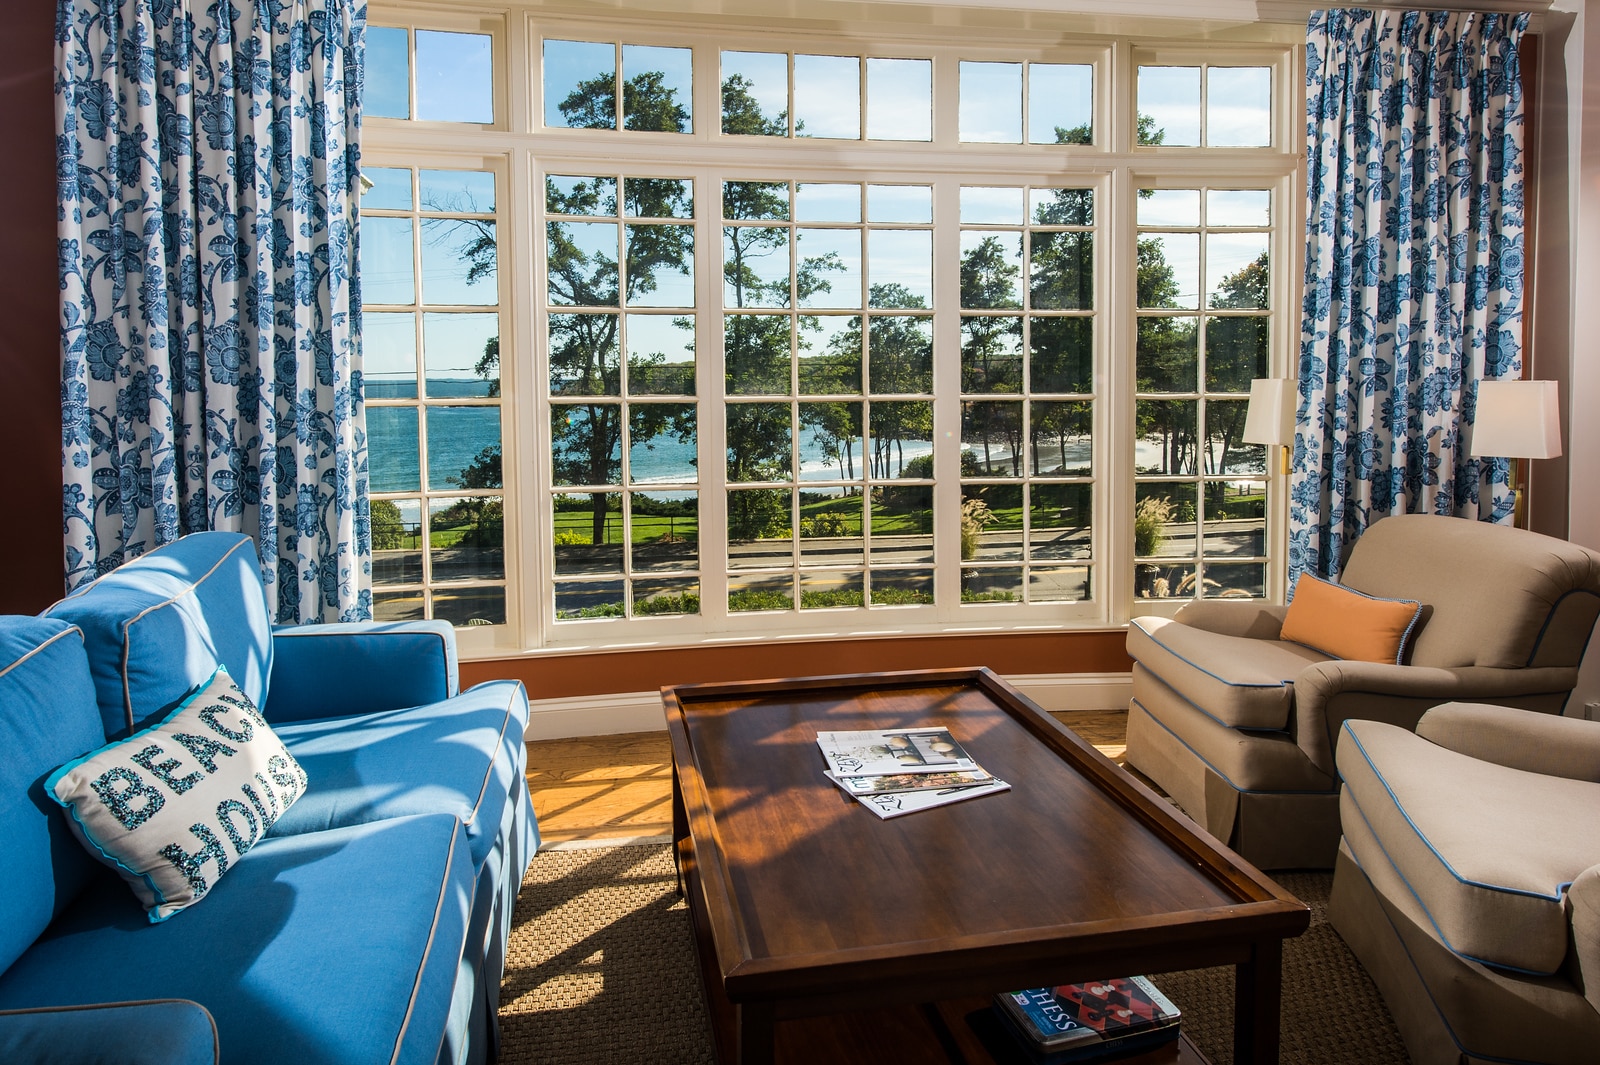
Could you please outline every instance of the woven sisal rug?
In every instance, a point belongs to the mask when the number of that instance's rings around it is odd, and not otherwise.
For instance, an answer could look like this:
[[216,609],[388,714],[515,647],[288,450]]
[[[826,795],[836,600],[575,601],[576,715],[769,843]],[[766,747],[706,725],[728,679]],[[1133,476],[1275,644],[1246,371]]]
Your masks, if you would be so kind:
[[[548,850],[536,856],[519,895],[502,994],[502,1065],[646,1065],[713,1065],[710,1035],[696,969],[686,907],[676,894],[672,861],[666,844]],[[1284,874],[1278,881],[1313,908],[1312,925],[1305,934],[1284,944],[1282,1065],[1408,1065],[1408,1059],[1389,1015],[1373,985],[1325,919],[1331,874]],[[1215,1065],[1231,1063],[1233,973],[1224,968],[1161,975],[1156,981],[1184,1012],[1184,1026]]]

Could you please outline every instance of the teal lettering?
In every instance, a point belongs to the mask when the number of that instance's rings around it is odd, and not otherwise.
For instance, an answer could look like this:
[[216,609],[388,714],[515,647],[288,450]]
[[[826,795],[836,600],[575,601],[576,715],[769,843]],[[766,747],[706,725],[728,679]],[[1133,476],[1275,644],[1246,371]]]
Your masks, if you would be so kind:
[[228,870],[228,859],[224,845],[204,823],[195,823],[188,829],[203,845],[193,854],[186,853],[178,843],[169,844],[161,849],[160,854],[187,879],[197,898],[208,890],[208,881],[200,874],[206,862],[214,862],[217,868],[216,876],[221,877]]
[[171,758],[159,762],[155,761],[166,753],[159,745],[152,744],[131,755],[131,760],[151,772],[177,794],[182,795],[195,784],[204,779],[204,774],[196,772],[182,777],[176,777],[173,771],[181,766],[180,760]]
[[129,831],[136,829],[162,808],[165,800],[160,791],[150,786],[134,771],[125,767],[116,767],[107,771],[91,783],[90,787],[112,815]]
[[216,740],[206,737],[179,733],[175,733],[172,738],[186,749],[209,774],[217,771],[216,755],[236,755],[236,749]]
[[220,694],[215,697],[217,701],[234,707],[257,724],[266,725],[265,720],[254,705],[246,698],[234,696],[230,694]]
[[303,770],[296,764],[291,767],[290,761],[284,756],[275,754],[268,759],[268,769],[273,779],[285,792],[284,804],[285,808],[303,790],[306,782]]
[[[242,855],[255,841],[257,837],[258,822],[248,806],[238,800],[232,799],[225,799],[217,805],[218,820],[233,845],[236,854]],[[234,824],[233,818],[236,813],[243,815],[248,831],[242,835]]]
[[221,723],[218,716],[226,712],[223,706],[213,705],[200,710],[198,716],[209,728],[228,739],[242,743],[249,741],[254,731],[254,726],[246,716],[237,731]]
[[253,775],[257,783],[261,785],[262,793],[267,799],[272,821],[275,821],[279,815],[280,809],[277,798],[268,781],[261,773],[257,772]]

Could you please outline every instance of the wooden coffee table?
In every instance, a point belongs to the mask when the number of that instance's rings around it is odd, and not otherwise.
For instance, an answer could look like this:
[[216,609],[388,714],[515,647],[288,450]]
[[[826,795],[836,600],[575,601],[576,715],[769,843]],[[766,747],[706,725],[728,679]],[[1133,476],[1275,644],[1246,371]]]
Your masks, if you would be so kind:
[[[675,855],[694,924],[699,961],[722,1062],[1025,1062],[987,1034],[987,1002],[995,991],[1226,964],[1236,965],[1235,1061],[1270,1065],[1278,1060],[1281,941],[1307,929],[1309,909],[985,668],[676,686],[662,690],[673,757]],[[815,736],[822,730],[881,729],[944,725],[984,768],[1011,783],[1010,791],[882,821],[827,780]],[[1180,1045],[1129,1060],[1153,1065],[1203,1060],[1185,1038]]]

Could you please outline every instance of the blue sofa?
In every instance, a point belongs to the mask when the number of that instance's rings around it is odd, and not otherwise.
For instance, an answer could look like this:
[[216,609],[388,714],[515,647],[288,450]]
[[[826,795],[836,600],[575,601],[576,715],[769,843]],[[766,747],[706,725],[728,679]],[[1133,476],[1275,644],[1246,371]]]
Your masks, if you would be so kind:
[[[0,1062],[327,1063],[473,1063],[492,1060],[497,1048],[498,997],[515,898],[539,839],[525,780],[526,693],[517,682],[490,682],[459,692],[452,628],[432,621],[272,628],[253,542],[244,536],[210,531],[189,536],[133,560],[35,617],[0,617],[0,876]],[[255,703],[309,778],[304,795],[190,908],[154,924],[127,884],[83,848],[43,784],[54,768],[158,721],[220,665]]]

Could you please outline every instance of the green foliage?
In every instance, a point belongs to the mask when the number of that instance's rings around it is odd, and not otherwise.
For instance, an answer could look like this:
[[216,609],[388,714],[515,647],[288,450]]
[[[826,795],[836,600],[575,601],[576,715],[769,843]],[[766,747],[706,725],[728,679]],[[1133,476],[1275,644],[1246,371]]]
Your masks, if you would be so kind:
[[901,605],[925,605],[934,603],[934,597],[931,592],[919,589],[890,586],[884,587],[874,585],[871,595],[871,600],[874,605],[896,606]]
[[976,557],[980,546],[982,529],[996,520],[996,516],[984,500],[977,498],[969,498],[963,502],[961,516],[961,553],[963,561],[970,560]]
[[589,546],[593,542],[582,534],[568,530],[556,531],[553,537],[553,543],[555,547]]
[[755,491],[729,492],[728,515],[728,536],[730,541],[735,542],[787,536],[792,531],[787,492],[755,489]]
[[772,610],[787,610],[793,608],[793,601],[790,595],[780,591],[756,589],[748,589],[730,592],[728,602],[729,612],[742,612]]
[[622,618],[625,612],[623,604],[619,602],[599,604],[574,610],[557,611],[557,619],[571,619]]
[[1142,557],[1154,555],[1167,538],[1166,527],[1173,517],[1174,503],[1166,497],[1147,496],[1136,503],[1134,526],[1134,540],[1135,554]]
[[657,595],[643,600],[635,600],[635,615],[650,616],[670,614],[698,614],[700,610],[700,597],[694,593]]
[[819,609],[863,606],[865,602],[864,593],[859,589],[830,589],[826,590],[803,590],[801,594],[801,609]]
[[374,551],[399,549],[403,546],[406,528],[398,507],[392,500],[376,499],[370,502],[369,509],[371,528],[371,546]]
[[960,600],[965,603],[1000,602],[1014,602],[1017,598],[1014,592],[1006,590],[975,591],[963,588]]

